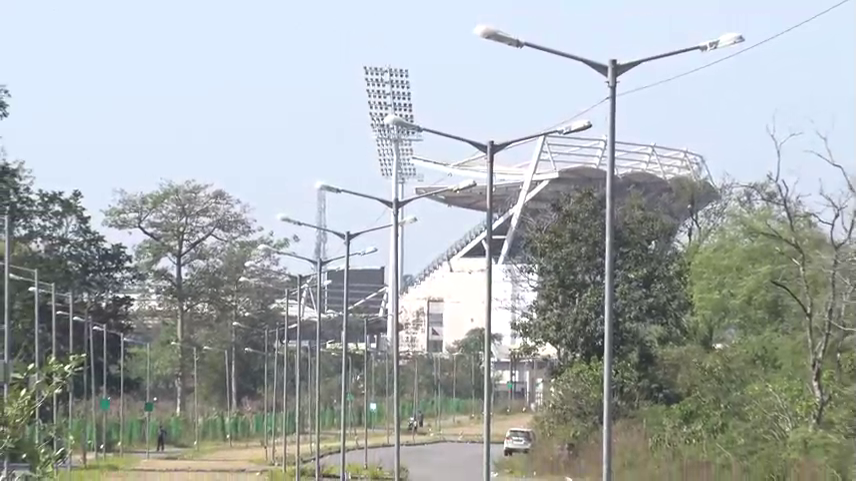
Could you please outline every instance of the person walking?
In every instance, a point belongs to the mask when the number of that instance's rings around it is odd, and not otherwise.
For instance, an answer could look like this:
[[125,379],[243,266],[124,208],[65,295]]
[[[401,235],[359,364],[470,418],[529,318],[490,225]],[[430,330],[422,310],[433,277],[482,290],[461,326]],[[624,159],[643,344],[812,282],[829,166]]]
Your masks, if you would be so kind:
[[157,444],[156,451],[161,452],[159,451],[164,451],[165,445],[166,431],[162,424],[159,424],[157,435]]

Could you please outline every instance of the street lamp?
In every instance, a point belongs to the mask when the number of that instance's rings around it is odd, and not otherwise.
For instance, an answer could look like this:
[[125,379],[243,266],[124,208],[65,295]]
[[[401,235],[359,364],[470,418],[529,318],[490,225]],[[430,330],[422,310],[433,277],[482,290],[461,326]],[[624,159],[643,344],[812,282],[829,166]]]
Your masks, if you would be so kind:
[[[332,257],[325,259],[314,259],[296,254],[288,251],[283,251],[266,244],[261,244],[257,248],[264,252],[292,258],[306,262],[316,267],[316,312],[317,320],[315,336],[316,340],[315,361],[315,376],[314,395],[315,411],[313,420],[315,435],[315,463],[316,477],[320,476],[320,352],[318,346],[320,346],[320,326],[322,287],[329,285],[330,281],[321,282],[322,270],[331,263],[345,259],[347,264],[349,257],[370,255],[378,250],[374,247],[370,247],[361,251],[353,253],[348,252],[344,255]],[[297,330],[298,334],[297,367],[297,379],[299,379],[300,360],[300,323],[298,323]],[[303,226],[312,227],[311,225],[294,221],[283,215],[279,215],[281,221]],[[298,453],[300,438],[298,432],[297,447]],[[298,397],[297,404],[299,410],[300,402]],[[302,311],[298,308],[300,316]]]
[[[29,291],[34,293],[47,291],[51,297],[51,331],[52,335],[51,350],[51,354],[54,359],[58,359],[57,352],[56,299],[56,290],[55,283],[40,282],[35,285],[28,288]],[[52,422],[55,427],[57,426],[58,406],[58,402],[57,391],[52,392]],[[58,437],[54,436],[53,441],[53,449],[56,453],[58,446]]]
[[180,349],[184,349],[188,348],[192,349],[193,358],[194,382],[194,418],[195,448],[198,452],[199,448],[199,424],[198,401],[198,356],[197,347],[194,345],[190,345],[177,341],[172,341],[170,344],[179,348]]
[[[351,242],[358,237],[373,232],[395,227],[395,224],[388,224],[369,228],[358,231],[346,231],[342,232],[292,219],[280,213],[278,220],[297,226],[308,228],[336,236],[342,240],[345,246],[343,278],[342,337],[342,354],[343,358],[342,367],[342,378],[340,402],[343,407],[346,397],[346,380],[344,373],[347,367],[344,359],[347,355],[347,328],[349,309],[349,277],[351,250]],[[316,374],[316,399],[320,399],[320,313],[321,291],[319,287],[317,298],[317,310],[319,319],[316,328],[316,343],[315,348],[316,362],[315,366]],[[345,475],[346,437],[345,422],[345,411],[343,408],[340,414],[341,421],[340,432],[340,452],[342,467],[342,480]],[[316,410],[316,445],[320,447],[320,410]],[[315,461],[316,478],[321,476],[320,457],[320,450],[316,450]],[[417,221],[416,217],[408,217],[397,223],[399,227]],[[320,279],[323,260],[319,258],[316,262],[317,274]],[[376,252],[377,248],[370,248],[356,254],[365,255]],[[365,465],[368,466],[368,448],[366,443],[365,449]],[[368,438],[367,425],[364,422],[366,442]],[[365,338],[368,343],[367,325],[366,321]]]
[[[393,115],[388,115],[384,121],[389,125],[405,130],[429,133],[468,144],[485,154],[487,167],[486,202],[485,238],[486,280],[485,315],[484,326],[484,357],[489,359],[492,340],[492,270],[493,264],[492,253],[493,231],[493,191],[495,155],[513,145],[525,141],[553,134],[564,135],[580,132],[590,129],[592,125],[590,121],[586,120],[577,121],[561,127],[502,142],[496,142],[492,140],[481,142],[429,128],[409,122],[400,117]],[[492,388],[491,367],[490,362],[484,362],[484,384],[485,400],[483,410],[483,450],[484,474],[486,480],[490,477],[490,422],[491,418],[490,393]]]
[[[39,369],[41,364],[40,341],[39,337],[40,311],[40,302],[39,297],[40,289],[30,288],[30,292],[34,294],[34,322],[33,326],[34,338],[34,349],[35,381],[39,380]],[[31,269],[12,265],[11,268],[31,274],[33,278],[27,278],[14,274],[10,274],[10,278],[16,280],[30,282],[34,285],[33,287],[40,285],[38,269]],[[36,426],[34,430],[34,435],[35,443],[38,445],[40,441],[40,428],[41,424],[40,409],[36,408],[34,414]]]
[[[90,392],[90,414],[92,421],[94,438],[93,441],[93,452],[96,462],[98,458],[97,439],[96,395],[95,378],[95,358],[94,335],[93,328],[97,324],[90,319],[78,316],[71,316],[72,321],[82,323],[84,327],[84,352],[87,348],[87,339],[88,341],[88,351],[87,356],[89,372],[86,372],[86,366],[84,366],[84,391],[85,391],[88,373]],[[83,455],[85,465],[86,446],[89,441],[88,434],[84,425]]]
[[[392,336],[393,352],[393,387],[395,394],[393,400],[395,439],[394,462],[394,480],[400,480],[400,433],[401,429],[399,389],[399,338],[398,333],[400,281],[399,270],[399,229],[394,227],[391,245],[393,250],[391,257],[393,261],[391,283],[388,292],[388,298],[391,302],[389,308],[391,320],[388,324],[387,331]],[[408,204],[416,200],[452,191],[457,192],[472,188],[477,184],[471,180],[454,186],[446,187],[401,199],[395,190],[392,200],[386,199],[352,190],[334,186],[320,182],[316,185],[316,189],[336,194],[346,194],[378,202],[392,211],[392,225],[400,224],[399,216],[400,210]],[[393,185],[397,184],[398,166],[398,156],[397,153],[394,157],[393,174]]]
[[[606,78],[609,91],[609,118],[608,123],[605,234],[604,313],[603,422],[603,444],[602,448],[603,480],[608,481],[612,479],[612,358],[614,274],[614,184],[615,170],[617,81],[619,76],[644,63],[695,51],[706,52],[739,44],[744,41],[744,37],[736,33],[729,33],[712,40],[706,41],[696,45],[652,56],[626,62],[619,62],[615,59],[609,59],[606,64],[583,57],[553,49],[520,39],[492,27],[481,25],[475,28],[474,33],[479,37],[519,49],[527,47],[584,64]],[[489,469],[485,468],[485,480],[489,475]]]
[[[263,442],[265,454],[265,460],[268,460],[268,400],[268,363],[269,330],[268,326],[261,330],[249,327],[237,321],[233,321],[231,326],[253,331],[262,331],[264,338],[264,372],[263,370],[264,382],[263,409]],[[245,277],[241,277],[238,282],[249,282],[252,280]],[[244,348],[244,352],[255,352],[248,348]]]

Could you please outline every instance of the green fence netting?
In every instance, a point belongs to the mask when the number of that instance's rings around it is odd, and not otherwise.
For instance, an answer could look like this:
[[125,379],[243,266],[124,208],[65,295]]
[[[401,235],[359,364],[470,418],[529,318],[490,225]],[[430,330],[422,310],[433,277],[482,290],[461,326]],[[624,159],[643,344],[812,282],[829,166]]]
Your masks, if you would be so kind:
[[[106,441],[107,450],[116,449],[121,438],[126,447],[143,446],[146,441],[146,430],[148,429],[150,443],[154,444],[160,425],[166,430],[169,444],[192,445],[196,439],[192,416],[178,416],[159,413],[155,410],[148,423],[144,413],[126,413],[125,424],[121,425],[114,411],[110,413],[106,422],[106,440],[102,415],[98,413],[94,424],[89,420],[81,418],[73,419],[70,425],[71,433],[78,447],[84,438],[89,448],[99,447]],[[262,437],[266,427],[269,434],[275,431],[278,436],[282,435],[284,421],[286,433],[293,434],[297,428],[293,403],[287,415],[279,412],[274,417],[272,413],[240,413],[229,416],[225,413],[216,413],[199,417],[199,442],[227,441],[230,435],[233,441],[249,440]],[[412,400],[401,400],[401,417],[406,421],[416,410],[420,411],[428,418],[436,417],[467,416],[481,411],[481,402],[468,399],[440,399],[433,398],[420,400],[415,410]],[[369,413],[368,424],[370,428],[381,428],[392,422],[392,417],[386,409],[392,407],[392,400],[377,399]],[[338,406],[321,407],[320,420],[322,431],[339,429],[341,412]],[[363,427],[365,405],[359,400],[347,404],[346,420],[350,427]],[[301,423],[306,431],[312,423],[309,407],[304,403],[302,407]]]

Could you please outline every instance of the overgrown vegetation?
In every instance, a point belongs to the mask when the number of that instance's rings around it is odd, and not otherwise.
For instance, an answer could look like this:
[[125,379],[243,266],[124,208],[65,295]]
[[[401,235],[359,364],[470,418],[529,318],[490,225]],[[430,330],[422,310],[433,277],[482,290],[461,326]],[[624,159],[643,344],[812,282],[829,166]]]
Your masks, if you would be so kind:
[[[774,171],[761,181],[720,189],[721,198],[706,210],[694,209],[694,190],[674,185],[669,204],[691,209],[660,209],[663,198],[647,199],[640,192],[622,200],[616,216],[615,353],[613,396],[615,404],[614,446],[616,479],[854,479],[856,440],[856,244],[856,192],[852,175],[834,157],[826,137],[817,135],[822,149],[807,154],[819,166],[831,169],[837,188],[823,187],[810,196],[782,176],[784,155],[795,136],[781,138],[771,131],[776,163]],[[525,240],[520,270],[530,278],[538,296],[516,328],[536,346],[552,345],[560,359],[552,382],[553,396],[535,420],[542,439],[533,455],[500,462],[502,469],[589,478],[600,476],[603,354],[603,194],[584,190],[553,206],[547,219],[533,219]]]

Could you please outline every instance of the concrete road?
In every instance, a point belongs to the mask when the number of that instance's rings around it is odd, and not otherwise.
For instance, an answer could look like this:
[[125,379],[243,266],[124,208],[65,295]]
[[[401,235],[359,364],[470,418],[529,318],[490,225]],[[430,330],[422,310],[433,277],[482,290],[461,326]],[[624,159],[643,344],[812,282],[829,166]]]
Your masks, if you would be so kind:
[[[413,481],[472,481],[482,478],[482,444],[452,443],[438,443],[419,446],[401,446],[401,462],[409,471],[409,479]],[[369,464],[380,464],[386,468],[391,469],[394,463],[394,447],[369,449]],[[357,463],[362,464],[365,453],[361,450],[348,452],[346,458],[346,463]],[[493,445],[491,451],[491,456],[495,460],[502,457],[502,445]],[[324,459],[324,463],[332,465],[339,465],[340,460],[339,455],[334,455]]]

